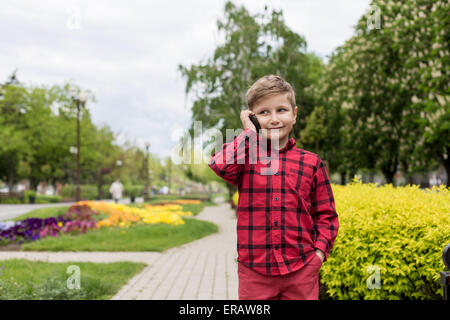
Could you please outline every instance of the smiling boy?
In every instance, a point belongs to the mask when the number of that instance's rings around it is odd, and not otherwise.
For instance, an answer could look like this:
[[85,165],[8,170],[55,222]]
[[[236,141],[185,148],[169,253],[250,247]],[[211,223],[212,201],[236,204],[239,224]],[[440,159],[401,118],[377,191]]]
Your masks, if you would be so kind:
[[[295,123],[298,109],[295,103],[295,93],[291,85],[278,76],[270,75],[257,80],[246,93],[248,110],[243,110],[240,115],[244,130],[234,141],[224,144],[222,150],[213,154],[209,165],[214,172],[228,182],[237,186],[239,191],[237,231],[239,298],[247,300],[285,299],[310,300],[317,300],[319,288],[319,270],[328,257],[337,235],[339,224],[329,177],[322,160],[317,154],[298,148],[293,138],[288,137]],[[270,163],[248,161],[251,151],[264,149],[264,145],[269,146],[265,150],[272,160]],[[255,127],[248,116],[255,115],[261,127],[261,132],[258,136]],[[275,169],[272,174],[267,174],[266,168],[273,167],[275,162]],[[266,139],[267,144],[261,144],[261,139]],[[273,161],[275,152],[277,161]]]

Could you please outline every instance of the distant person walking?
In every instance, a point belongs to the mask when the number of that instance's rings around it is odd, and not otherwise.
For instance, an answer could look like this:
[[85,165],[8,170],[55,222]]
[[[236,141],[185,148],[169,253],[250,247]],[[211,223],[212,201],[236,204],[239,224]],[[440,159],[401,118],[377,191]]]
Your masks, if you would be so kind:
[[109,191],[110,191],[115,202],[116,204],[122,198],[123,186],[119,179],[116,179],[112,184]]

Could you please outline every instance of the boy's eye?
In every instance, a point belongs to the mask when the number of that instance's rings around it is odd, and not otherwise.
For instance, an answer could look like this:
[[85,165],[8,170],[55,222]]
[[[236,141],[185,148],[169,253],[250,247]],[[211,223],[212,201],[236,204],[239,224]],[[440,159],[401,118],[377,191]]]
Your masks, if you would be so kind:
[[[284,108],[280,108],[279,111],[285,111],[288,109]],[[268,112],[265,110],[263,111],[261,111],[260,114],[265,113],[263,112]]]

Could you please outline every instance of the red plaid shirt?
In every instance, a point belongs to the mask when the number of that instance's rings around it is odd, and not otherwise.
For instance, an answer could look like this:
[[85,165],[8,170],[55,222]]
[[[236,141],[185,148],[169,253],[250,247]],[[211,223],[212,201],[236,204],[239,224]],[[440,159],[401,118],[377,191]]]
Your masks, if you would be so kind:
[[284,275],[300,269],[314,258],[316,248],[324,252],[326,261],[337,234],[339,225],[334,203],[334,198],[328,175],[321,158],[317,155],[297,147],[294,139],[290,138],[284,148],[269,162],[263,160],[271,156],[270,139],[267,146],[259,144],[260,139],[252,129],[245,129],[233,142],[223,144],[223,150],[212,155],[209,165],[212,170],[226,181],[238,187],[239,197],[237,212],[237,239],[238,261],[258,272],[267,275]]

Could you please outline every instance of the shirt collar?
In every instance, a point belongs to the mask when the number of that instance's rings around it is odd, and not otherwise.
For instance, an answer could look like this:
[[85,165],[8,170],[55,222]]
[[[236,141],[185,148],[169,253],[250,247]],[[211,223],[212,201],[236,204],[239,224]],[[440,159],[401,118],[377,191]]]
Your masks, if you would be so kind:
[[293,138],[289,138],[287,142],[285,147],[280,150],[280,152],[285,152],[289,150],[294,146],[296,145],[295,139]]

